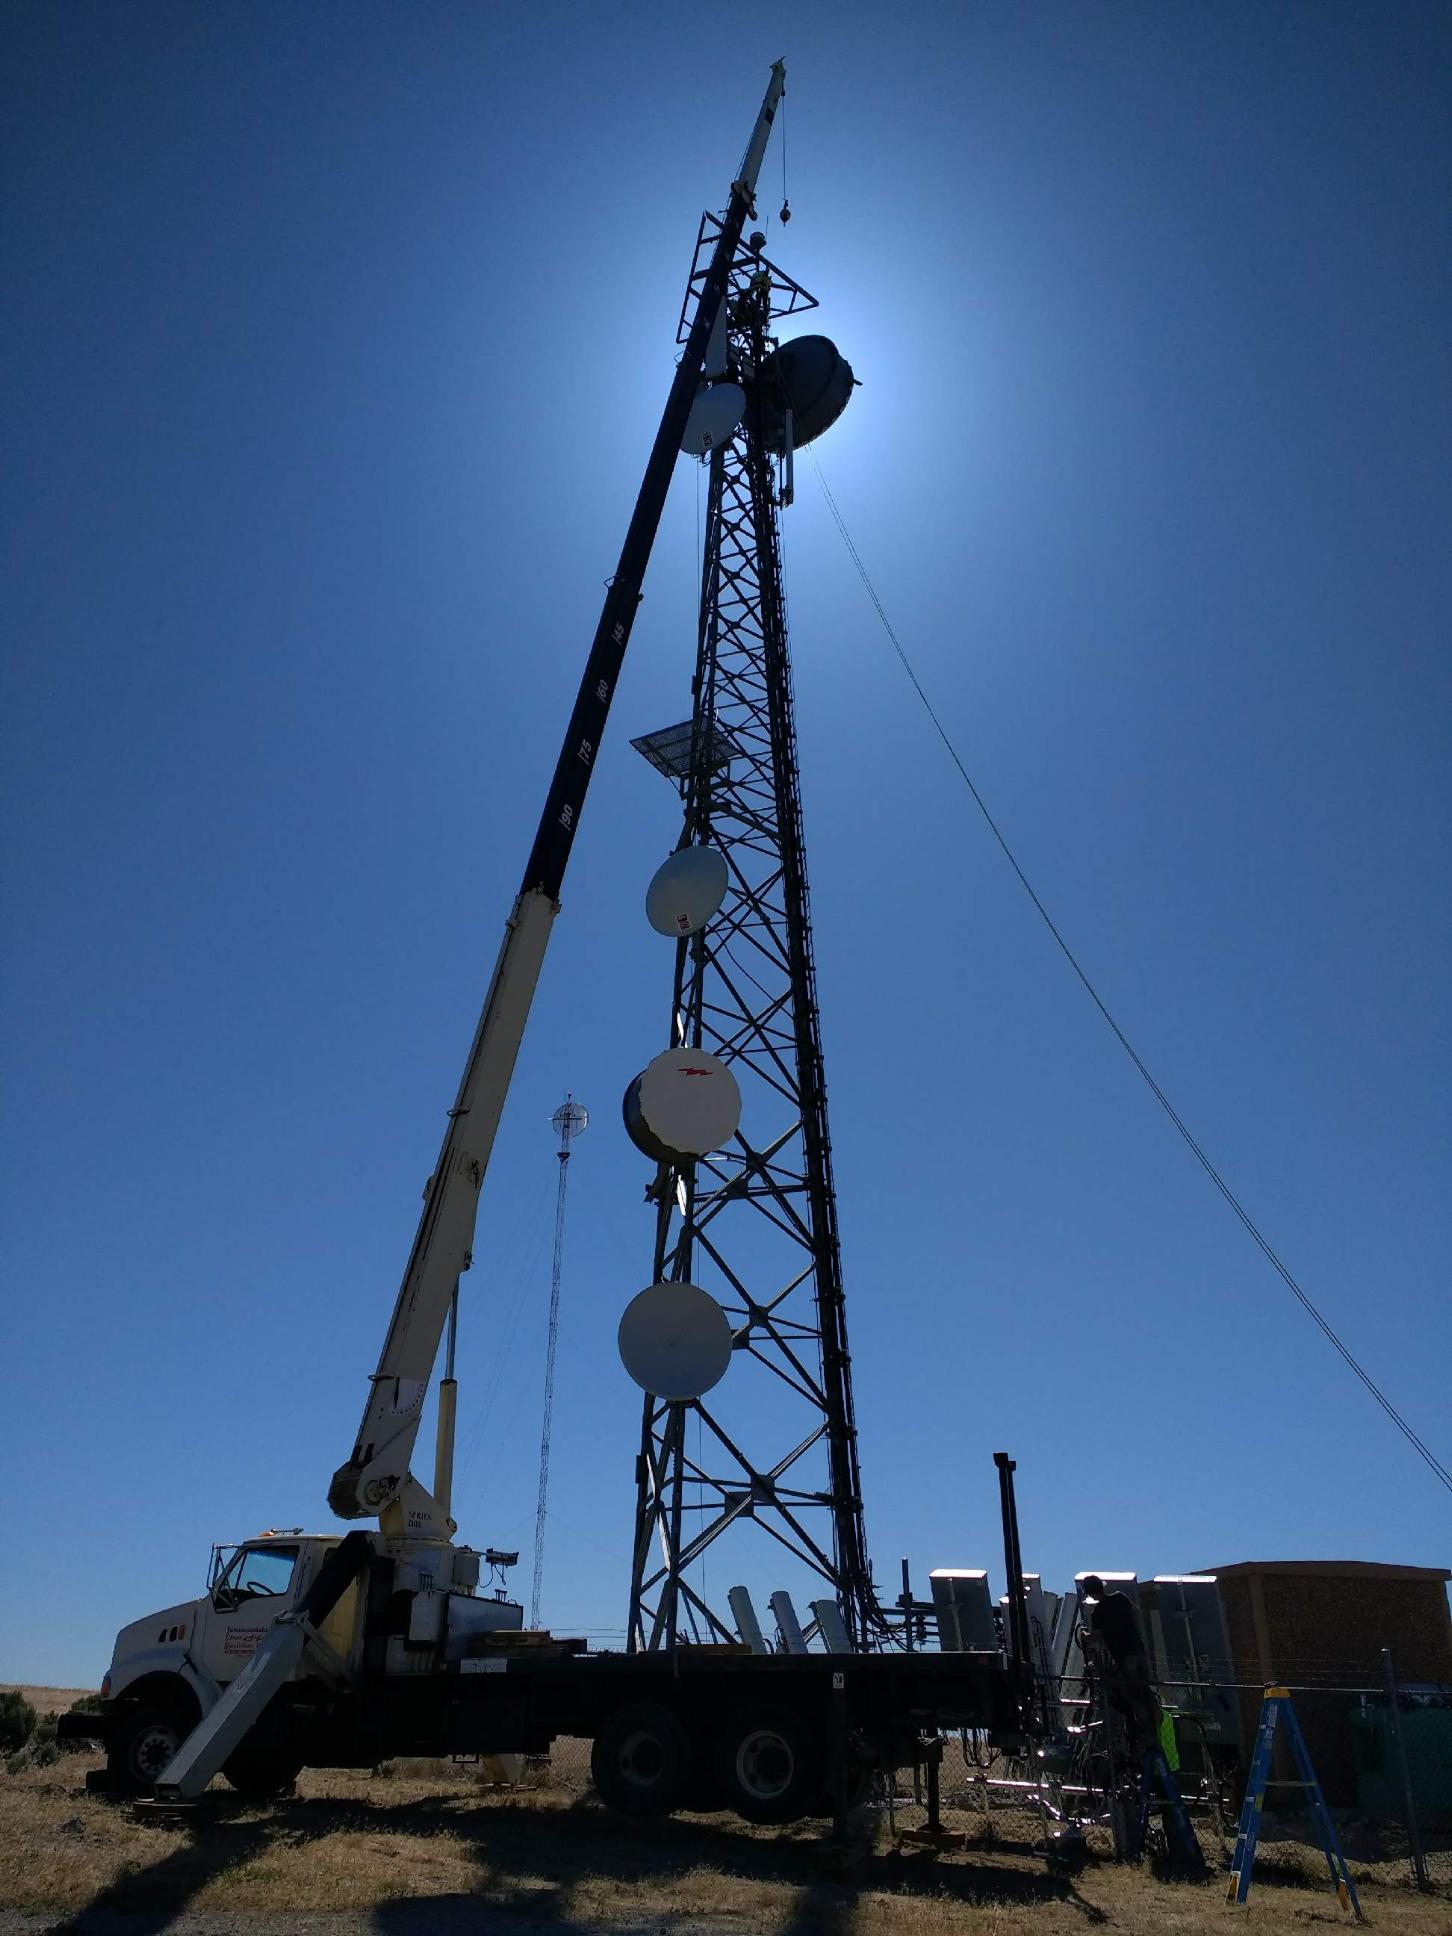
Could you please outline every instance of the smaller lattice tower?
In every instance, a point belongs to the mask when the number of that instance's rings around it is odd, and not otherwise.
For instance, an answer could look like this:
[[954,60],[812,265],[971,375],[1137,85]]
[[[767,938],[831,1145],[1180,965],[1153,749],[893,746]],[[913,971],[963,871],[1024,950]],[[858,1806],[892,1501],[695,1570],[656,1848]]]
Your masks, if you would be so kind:
[[571,1140],[588,1127],[588,1112],[569,1095],[550,1118],[560,1142],[556,1153],[558,1176],[547,1343],[546,1366],[530,1616],[530,1627],[539,1626],[546,1522],[554,1387],[562,1272],[567,1184]]

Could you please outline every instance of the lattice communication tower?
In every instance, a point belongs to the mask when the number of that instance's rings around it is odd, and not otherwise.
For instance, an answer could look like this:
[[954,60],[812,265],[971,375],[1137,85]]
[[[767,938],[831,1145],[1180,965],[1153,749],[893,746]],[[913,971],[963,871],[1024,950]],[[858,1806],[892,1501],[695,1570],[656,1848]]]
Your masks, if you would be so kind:
[[[730,1370],[704,1398],[673,1403],[647,1396],[642,1419],[629,1625],[632,1652],[738,1637],[725,1599],[730,1577],[715,1563],[707,1590],[705,1554],[730,1528],[753,1524],[775,1544],[754,1557],[809,1576],[809,1591],[836,1602],[854,1647],[869,1645],[883,1631],[866,1552],[814,961],[778,528],[778,503],[790,500],[791,449],[811,436],[818,381],[841,392],[825,421],[838,414],[854,379],[825,337],[778,344],[774,325],[816,301],[763,257],[759,234],[738,249],[729,281],[725,331],[706,370],[746,392],[742,424],[712,450],[691,720],[633,743],[680,790],[684,811],[679,846],[710,845],[727,860],[727,898],[704,929],[677,943],[669,1038],[673,1046],[704,1049],[730,1065],[744,1099],[740,1131],[728,1146],[692,1163],[662,1164],[650,1193],[655,1211],[654,1281],[696,1282],[720,1301],[737,1335]],[[721,224],[705,217],[682,313],[682,334]]]

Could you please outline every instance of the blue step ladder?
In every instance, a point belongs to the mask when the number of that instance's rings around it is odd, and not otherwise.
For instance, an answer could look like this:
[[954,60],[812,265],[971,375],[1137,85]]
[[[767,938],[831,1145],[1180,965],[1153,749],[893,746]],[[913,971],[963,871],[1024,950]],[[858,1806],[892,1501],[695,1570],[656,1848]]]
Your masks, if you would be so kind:
[[1303,1788],[1331,1880],[1343,1909],[1351,1911],[1358,1922],[1364,1922],[1357,1894],[1286,1686],[1273,1685],[1266,1688],[1230,1873],[1227,1901],[1244,1905],[1250,1887],[1277,1724],[1283,1721],[1300,1779],[1288,1785]]
[[1155,1747],[1144,1754],[1136,1835],[1133,1853],[1136,1858],[1144,1852],[1151,1808],[1158,1805],[1166,1809],[1178,1844],[1178,1855],[1183,1862],[1203,1870],[1204,1858],[1178,1786],[1162,1748]]

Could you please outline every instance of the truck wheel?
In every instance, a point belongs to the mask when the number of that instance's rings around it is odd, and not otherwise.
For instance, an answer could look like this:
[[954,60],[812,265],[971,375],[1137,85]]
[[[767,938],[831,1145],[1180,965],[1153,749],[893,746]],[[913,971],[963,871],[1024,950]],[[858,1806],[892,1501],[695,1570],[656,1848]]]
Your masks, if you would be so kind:
[[182,1719],[172,1707],[144,1706],[127,1715],[109,1735],[107,1769],[113,1794],[149,1794],[190,1731],[191,1723]]
[[224,1765],[222,1771],[229,1785],[238,1793],[250,1799],[285,1799],[293,1793],[302,1764],[284,1755],[249,1754],[243,1751],[233,1755]]
[[592,1744],[591,1770],[595,1788],[606,1805],[633,1818],[665,1816],[682,1804],[691,1772],[691,1745],[683,1725],[669,1709],[651,1703],[628,1704],[607,1718]]
[[725,1729],[719,1738],[717,1766],[724,1803],[744,1820],[758,1824],[781,1824],[796,1821],[813,1812],[820,1802],[824,1782],[821,1749],[801,1717],[789,1709],[752,1713]]

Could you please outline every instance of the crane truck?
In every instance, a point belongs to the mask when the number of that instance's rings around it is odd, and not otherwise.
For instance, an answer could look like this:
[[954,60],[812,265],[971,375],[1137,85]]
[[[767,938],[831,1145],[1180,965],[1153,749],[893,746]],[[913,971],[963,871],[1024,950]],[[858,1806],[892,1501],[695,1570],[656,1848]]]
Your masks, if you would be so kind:
[[580,683],[546,801],[467,1058],[354,1446],[330,1483],[328,1502],[340,1520],[375,1522],[340,1534],[274,1530],[215,1554],[207,1593],[122,1628],[94,1715],[65,1717],[70,1736],[103,1740],[108,1760],[91,1785],[173,1801],[195,1800],[218,1773],[246,1794],[285,1793],[303,1766],[371,1766],[392,1755],[544,1753],[558,1734],[591,1738],[593,1776],[603,1800],[630,1815],[655,1815],[683,1805],[731,1806],[751,1821],[788,1821],[816,1809],[850,1757],[855,1772],[908,1758],[923,1727],[964,1726],[1011,1732],[1018,1712],[1014,1683],[997,1654],[752,1654],[680,1647],[668,1653],[589,1654],[566,1642],[513,1646],[523,1614],[498,1581],[511,1556],[458,1543],[451,1509],[454,1395],[452,1352],[440,1389],[433,1489],[410,1471],[427,1386],[471,1256],[478,1201],[670,481],[741,239],[785,76],[774,65],[706,274]]

